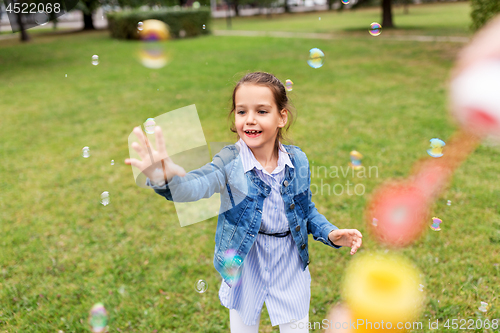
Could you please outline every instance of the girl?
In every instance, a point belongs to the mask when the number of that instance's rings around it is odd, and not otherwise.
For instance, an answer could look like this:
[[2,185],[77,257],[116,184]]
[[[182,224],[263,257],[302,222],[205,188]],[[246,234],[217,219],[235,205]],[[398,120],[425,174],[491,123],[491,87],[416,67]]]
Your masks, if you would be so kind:
[[[214,266],[224,278],[219,292],[220,303],[229,309],[231,333],[258,333],[261,309],[265,302],[273,326],[279,325],[281,333],[290,332],[298,333],[307,332],[311,280],[309,272],[308,234],[313,234],[314,239],[334,248],[349,246],[353,255],[362,244],[362,235],[357,229],[339,229],[330,223],[317,210],[311,200],[309,163],[306,156],[298,147],[282,144],[284,130],[289,128],[290,107],[285,88],[281,81],[269,73],[256,72],[245,75],[234,88],[230,116],[234,113],[234,124],[230,129],[240,137],[237,143],[223,148],[211,162],[199,169],[186,173],[183,168],[173,163],[166,153],[160,126],[155,128],[158,151],[148,147],[149,151],[145,149],[147,143],[140,128],[133,129],[143,146],[136,143],[132,146],[143,160],[126,159],[125,163],[139,168],[148,177],[147,184],[169,200],[184,202],[210,197],[215,192],[221,193],[221,207],[218,218],[214,259]],[[229,252],[238,254],[240,275],[238,280],[228,275],[224,255]],[[150,153],[157,164],[151,165]]]

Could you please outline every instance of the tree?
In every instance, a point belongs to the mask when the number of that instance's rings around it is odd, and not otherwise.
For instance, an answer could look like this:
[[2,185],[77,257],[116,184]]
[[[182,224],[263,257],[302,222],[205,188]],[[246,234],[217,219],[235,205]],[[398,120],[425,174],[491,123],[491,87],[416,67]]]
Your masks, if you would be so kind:
[[93,15],[95,11],[101,4],[98,0],[80,0],[77,7],[79,9],[82,11],[84,25],[83,30],[95,30],[95,27],[93,23],[93,19],[92,15]]
[[382,0],[382,27],[385,28],[394,28],[392,10],[392,0]]
[[495,16],[500,13],[500,0],[471,0],[471,7],[472,9],[471,14],[472,22],[471,26],[472,30],[477,30],[481,28],[489,20]]

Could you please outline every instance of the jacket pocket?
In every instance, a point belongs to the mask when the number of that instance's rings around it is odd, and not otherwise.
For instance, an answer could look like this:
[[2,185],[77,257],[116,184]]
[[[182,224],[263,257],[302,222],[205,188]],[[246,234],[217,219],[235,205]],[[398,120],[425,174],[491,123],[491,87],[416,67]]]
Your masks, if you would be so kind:
[[294,196],[294,202],[298,208],[297,213],[301,219],[306,219],[309,214],[309,213],[308,190]]

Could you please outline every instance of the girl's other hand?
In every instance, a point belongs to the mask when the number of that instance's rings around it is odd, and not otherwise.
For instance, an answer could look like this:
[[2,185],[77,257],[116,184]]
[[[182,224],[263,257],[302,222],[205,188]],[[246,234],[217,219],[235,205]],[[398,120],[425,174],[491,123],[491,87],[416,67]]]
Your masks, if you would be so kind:
[[184,169],[172,161],[166,150],[161,128],[156,125],[155,130],[156,146],[159,150],[155,150],[150,144],[140,127],[135,127],[133,131],[140,143],[135,142],[130,146],[139,154],[140,160],[133,158],[125,159],[125,164],[135,166],[153,182],[158,182],[163,180],[168,183],[175,175],[183,177],[186,173]]
[[356,229],[337,229],[330,232],[329,237],[330,241],[334,244],[338,246],[347,246],[351,247],[350,255],[355,254],[357,250],[362,244],[362,234]]

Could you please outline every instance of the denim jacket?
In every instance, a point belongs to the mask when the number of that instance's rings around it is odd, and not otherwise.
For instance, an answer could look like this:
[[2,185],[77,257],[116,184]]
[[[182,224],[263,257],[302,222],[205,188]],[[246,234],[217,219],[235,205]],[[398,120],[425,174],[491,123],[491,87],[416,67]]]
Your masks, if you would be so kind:
[[[187,173],[184,177],[174,176],[167,185],[160,187],[153,187],[157,193],[171,201],[184,202],[196,201],[204,198],[208,198],[215,193],[221,193],[221,203],[215,237],[214,267],[222,275],[224,254],[228,249],[236,250],[239,256],[244,260],[251,248],[259,231],[262,219],[263,200],[270,194],[271,188],[257,176],[253,169],[244,173],[238,145],[230,145],[223,148],[218,154],[214,156],[213,161],[200,168]],[[302,261],[304,271],[309,263],[308,242],[308,234],[312,234],[314,239],[332,247],[341,248],[332,243],[328,238],[329,233],[338,228],[330,223],[323,215],[319,213],[311,200],[309,163],[305,154],[300,148],[290,145],[283,145],[288,153],[294,168],[285,165],[285,176],[281,186],[281,192],[291,233]],[[148,178],[147,184],[151,185]]]

